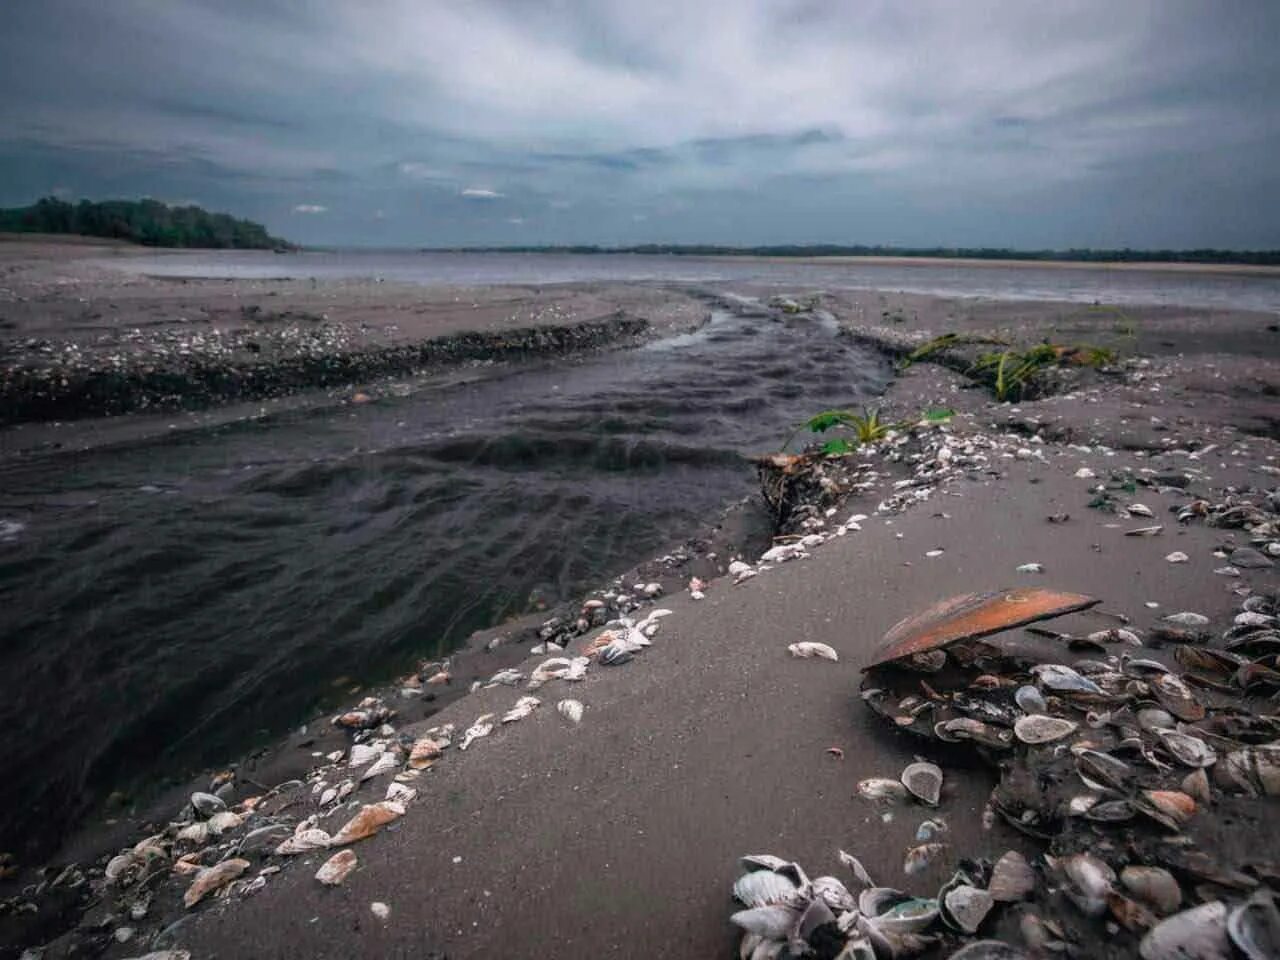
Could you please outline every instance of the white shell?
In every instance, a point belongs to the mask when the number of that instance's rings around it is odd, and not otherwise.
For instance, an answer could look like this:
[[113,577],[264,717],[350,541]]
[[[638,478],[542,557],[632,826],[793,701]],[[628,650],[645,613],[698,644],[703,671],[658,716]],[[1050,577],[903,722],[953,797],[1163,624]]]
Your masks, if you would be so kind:
[[1190,557],[1185,552],[1179,551],[1175,551],[1165,556],[1165,560],[1170,563],[1174,564],[1189,563]]
[[399,767],[399,755],[392,751],[384,751],[370,767],[361,774],[360,781],[362,782],[395,770]]
[[519,698],[512,708],[502,717],[502,723],[509,723],[518,721],[530,715],[541,703],[540,699],[527,695]]
[[492,732],[494,714],[490,713],[481,716],[464,732],[462,741],[459,746],[460,750],[465,751],[475,740],[488,735]]
[[315,876],[318,881],[329,886],[339,886],[358,864],[357,854],[351,849],[344,849],[333,855],[320,867]]
[[943,780],[943,772],[937,765],[924,761],[917,761],[907,766],[903,771],[900,778],[902,783],[910,793],[923,802],[931,806],[937,806]]
[[802,641],[788,645],[788,650],[794,657],[805,658],[817,657],[826,659],[834,662],[839,660],[837,652],[830,646],[824,643],[811,641]]
[[1030,744],[1041,744],[1058,740],[1076,731],[1078,724],[1067,719],[1040,714],[1032,714],[1018,719],[1015,723],[1015,734],[1022,742]]
[[1217,760],[1216,752],[1204,741],[1196,737],[1173,730],[1159,730],[1158,734],[1162,743],[1177,760],[1187,766],[1195,768],[1202,768],[1212,766]]
[[319,849],[325,849],[331,845],[331,837],[327,832],[317,829],[303,829],[287,839],[278,846],[274,852],[278,855],[296,855],[310,852]]
[[1142,960],[1168,960],[1183,957],[1199,960],[1230,960],[1233,954],[1227,931],[1227,908],[1221,901],[1214,901],[1170,916],[1149,931],[1138,946]]
[[741,875],[733,884],[733,896],[749,908],[781,903],[785,902],[798,891],[796,884],[786,876],[769,870],[758,870]]
[[737,912],[730,916],[730,921],[748,932],[754,933],[771,940],[786,940],[799,920],[799,912],[789,907],[773,904]]
[[860,796],[866,799],[879,802],[895,803],[907,799],[908,791],[904,784],[888,778],[869,778],[861,781],[857,784],[857,790]]
[[1210,621],[1208,617],[1198,613],[1184,611],[1167,615],[1163,619],[1168,622],[1183,626],[1192,627],[1203,627],[1208,625]]
[[583,716],[584,710],[584,706],[580,701],[573,699],[562,699],[557,705],[558,712],[564,717],[574,723],[579,723]]

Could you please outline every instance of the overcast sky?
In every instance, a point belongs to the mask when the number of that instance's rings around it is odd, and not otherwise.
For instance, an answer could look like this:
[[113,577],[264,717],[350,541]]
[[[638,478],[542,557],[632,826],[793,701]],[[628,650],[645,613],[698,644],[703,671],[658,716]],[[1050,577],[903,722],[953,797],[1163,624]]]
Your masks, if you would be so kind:
[[1280,247],[1280,3],[1275,0],[1049,2],[676,0],[5,0],[0,5],[0,205],[22,204],[46,194],[91,198],[148,196],[224,210],[265,222],[273,232],[306,243],[425,246],[473,243],[812,242],[1021,246]]

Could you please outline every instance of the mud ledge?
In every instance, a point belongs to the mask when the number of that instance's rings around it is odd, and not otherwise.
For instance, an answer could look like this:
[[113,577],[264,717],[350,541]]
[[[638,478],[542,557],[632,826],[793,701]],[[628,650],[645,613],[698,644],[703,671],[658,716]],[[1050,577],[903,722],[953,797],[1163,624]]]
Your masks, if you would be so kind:
[[471,331],[413,343],[334,353],[325,352],[280,356],[264,362],[220,361],[201,357],[185,360],[178,358],[163,367],[141,363],[114,369],[99,368],[65,375],[48,368],[15,367],[4,370],[0,382],[0,424],[122,414],[142,410],[202,408],[216,403],[277,397],[312,388],[332,387],[470,361],[493,361],[564,355],[635,339],[649,330],[649,321],[619,311],[609,316],[562,326],[534,326],[494,332]]

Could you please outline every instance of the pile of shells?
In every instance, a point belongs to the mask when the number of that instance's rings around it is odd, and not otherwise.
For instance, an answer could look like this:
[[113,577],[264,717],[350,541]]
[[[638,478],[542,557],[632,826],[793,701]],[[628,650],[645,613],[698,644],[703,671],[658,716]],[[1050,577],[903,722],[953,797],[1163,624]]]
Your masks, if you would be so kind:
[[[1144,639],[1136,629],[1114,628],[1079,637],[1042,630],[1023,642],[990,639],[1000,631],[1093,606],[1092,598],[1040,589],[955,597],[894,627],[863,681],[862,700],[897,729],[935,743],[940,751],[973,750],[1000,773],[983,820],[989,828],[997,817],[1045,847],[1030,865],[1012,852],[991,863],[964,860],[960,873],[933,898],[930,921],[910,927],[911,940],[884,941],[876,932],[879,913],[859,903],[860,917],[837,925],[845,935],[844,957],[903,957],[920,951],[930,930],[947,930],[949,937],[977,936],[997,904],[1019,900],[1017,925],[1004,925],[1005,952],[973,943],[955,956],[1010,957],[1056,952],[1088,957],[1103,942],[1116,957],[1137,954],[1148,960],[1280,957],[1280,848],[1267,824],[1280,790],[1280,715],[1258,694],[1280,694],[1280,598],[1251,593],[1230,627],[1212,639],[1207,618],[1189,611],[1166,616],[1146,632],[1172,647],[1172,657],[1142,656]],[[899,780],[871,779],[859,784],[859,795],[884,805],[915,798],[934,804],[942,770],[925,761],[910,765]],[[904,872],[909,876],[930,859],[935,837],[922,828],[920,846],[909,852]],[[811,924],[786,929],[783,942],[812,935]],[[928,911],[920,901],[911,901],[918,920]]]

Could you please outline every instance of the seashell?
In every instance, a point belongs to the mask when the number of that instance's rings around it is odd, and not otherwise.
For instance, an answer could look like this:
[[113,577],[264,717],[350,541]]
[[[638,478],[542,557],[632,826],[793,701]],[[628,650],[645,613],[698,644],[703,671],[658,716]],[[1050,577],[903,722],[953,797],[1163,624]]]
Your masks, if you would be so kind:
[[1251,547],[1243,546],[1234,548],[1228,556],[1228,561],[1234,566],[1247,569],[1260,569],[1274,566],[1274,562],[1263,553]]
[[842,882],[832,876],[822,876],[813,879],[810,885],[810,891],[813,896],[818,897],[832,910],[841,913],[856,909],[856,900]]
[[201,792],[196,792],[191,795],[190,800],[191,805],[198,814],[206,818],[216,813],[226,810],[226,804],[223,799],[212,794]]
[[1086,785],[1095,790],[1123,789],[1131,770],[1128,764],[1106,753],[1094,750],[1085,749],[1079,752],[1076,759],[1077,772]]
[[1069,882],[1065,889],[1068,896],[1086,916],[1100,916],[1107,910],[1107,897],[1113,891],[1116,875],[1106,862],[1091,854],[1080,853],[1065,857],[1060,861],[1064,873]]
[[944,600],[923,611],[898,622],[887,632],[867,669],[929,650],[942,649],[958,641],[972,640],[1038,621],[1089,608],[1100,602],[1088,596],[1029,588],[960,595]]
[[1158,735],[1164,747],[1180,762],[1186,766],[1196,768],[1204,768],[1213,765],[1217,759],[1216,753],[1205,741],[1193,736],[1172,730],[1160,730]]
[[330,835],[323,830],[311,828],[300,830],[284,841],[276,848],[275,853],[284,856],[308,853],[318,849],[324,849],[330,846],[332,842]]
[[233,858],[223,861],[198,873],[183,897],[184,904],[188,909],[192,907],[208,894],[222,887],[239,877],[251,864],[247,859]]
[[606,666],[625,664],[634,658],[635,649],[624,640],[616,640],[604,646],[598,651],[597,658],[599,663]]
[[111,858],[105,869],[105,877],[108,882],[126,885],[134,879],[131,874],[143,865],[131,850]]
[[1014,902],[1026,899],[1035,888],[1036,880],[1034,870],[1021,853],[1012,850],[1007,852],[995,862],[987,889],[993,900],[999,902]]
[[1161,730],[1172,729],[1175,725],[1175,718],[1168,712],[1160,708],[1148,707],[1138,710],[1135,716],[1140,728],[1149,732],[1156,732]]
[[857,791],[860,796],[871,801],[890,804],[904,801],[907,797],[907,788],[900,782],[886,778],[869,778],[858,782]]
[[1235,616],[1233,622],[1236,626],[1249,627],[1263,627],[1268,626],[1276,621],[1276,617],[1256,612],[1246,611]]
[[406,805],[416,799],[417,793],[416,789],[400,782],[393,781],[388,786],[384,799],[395,802],[401,805]]
[[1015,948],[1001,941],[995,940],[981,940],[969,944],[950,956],[950,960],[1027,960],[1027,955]]
[[1229,753],[1224,761],[1225,773],[1240,789],[1253,796],[1280,796],[1280,747],[1269,745],[1253,747]]
[[928,842],[917,845],[907,852],[904,862],[904,873],[909,876],[919,873],[944,856],[949,848],[948,844],[939,842]]
[[748,871],[766,870],[775,871],[786,868],[790,862],[771,854],[762,854],[758,855],[747,855],[740,858],[741,865]]
[[838,654],[832,647],[825,643],[810,641],[803,641],[796,643],[790,644],[787,649],[794,657],[803,658],[820,657],[834,662],[839,660]]
[[236,829],[242,825],[243,819],[238,815],[232,812],[224,810],[211,816],[207,822],[208,831],[213,836],[219,836],[226,831]]
[[315,876],[318,881],[327,886],[335,886],[340,885],[358,864],[358,859],[354,851],[346,849],[334,854],[319,868]]
[[1192,797],[1179,791],[1163,790],[1142,790],[1133,802],[1137,809],[1158,822],[1172,830],[1179,830],[1196,812],[1196,803]]
[[1174,551],[1167,555],[1164,559],[1171,564],[1180,564],[1189,562],[1190,558],[1185,552],[1179,551]]
[[785,875],[770,870],[758,870],[742,874],[733,885],[733,896],[747,907],[752,908],[773,904],[788,903],[798,891],[797,885]]
[[736,912],[730,916],[730,922],[749,932],[771,940],[787,940],[798,923],[800,916],[799,912],[791,907],[778,904],[771,904]]
[[1024,685],[1015,690],[1014,699],[1018,706],[1025,712],[1029,714],[1043,714],[1048,710],[1047,702],[1037,687],[1030,685]]
[[404,815],[406,809],[397,802],[384,800],[380,802],[366,805],[331,838],[331,845],[339,846],[363,840],[379,832],[382,827]]
[[1168,871],[1158,867],[1135,865],[1123,867],[1119,876],[1120,883],[1136,898],[1163,916],[1173,913],[1182,903],[1182,894],[1178,882]]
[[907,766],[903,771],[900,778],[901,782],[912,795],[929,806],[938,806],[943,778],[943,772],[937,765],[924,761],[917,761]]
[[897,895],[892,903],[881,900],[883,907],[878,913],[872,914],[865,909],[865,897],[859,897],[859,909],[865,916],[869,917],[877,928],[888,933],[898,935],[917,933],[928,928],[939,916],[939,904],[935,899],[912,898],[898,891],[889,890],[889,893]]
[[1156,515],[1150,508],[1140,503],[1135,503],[1130,505],[1126,508],[1130,514],[1147,518],[1152,518]]
[[1231,910],[1227,920],[1228,938],[1247,960],[1273,960],[1280,955],[1280,911],[1277,907],[1274,892],[1260,888],[1249,900]]
[[561,715],[575,724],[581,721],[584,711],[584,706],[580,701],[573,699],[561,699],[557,705],[557,710]]
[[1095,793],[1089,793],[1073,796],[1068,803],[1068,813],[1072,816],[1084,816],[1090,810],[1100,802],[1101,798],[1099,794]]
[[519,698],[512,708],[503,715],[501,722],[505,724],[518,721],[528,716],[541,704],[541,699],[527,695]]
[[1069,735],[1078,729],[1078,724],[1067,719],[1039,714],[1033,714],[1021,718],[1015,722],[1014,728],[1017,738],[1026,744],[1040,744],[1055,741]]
[[395,751],[385,751],[362,773],[359,779],[362,782],[398,769],[400,762],[400,756]]
[[191,843],[198,846],[204,845],[210,837],[210,829],[207,822],[200,821],[188,825],[180,829],[175,836],[177,840]]
[[1114,892],[1107,897],[1107,906],[1112,916],[1120,925],[1129,930],[1136,932],[1146,931],[1157,924],[1157,918],[1145,904],[1118,893]]
[[385,922],[389,917],[391,913],[391,908],[386,903],[374,901],[370,905],[370,910],[377,919]]
[[1167,615],[1162,618],[1165,622],[1172,623],[1180,626],[1197,628],[1209,626],[1210,621],[1208,617],[1198,613],[1185,611]]
[[857,858],[840,849],[838,855],[840,862],[852,872],[856,881],[863,887],[875,887],[874,883],[862,864]]
[[966,884],[959,884],[942,894],[939,910],[943,923],[955,930],[973,935],[996,903],[990,893],[985,890]]
[[1133,818],[1134,810],[1129,801],[1122,799],[1093,803],[1083,815],[1087,819],[1096,822],[1124,822]]
[[1041,685],[1048,689],[1061,692],[1103,695],[1103,690],[1096,684],[1068,666],[1057,664],[1041,664],[1032,667],[1031,672],[1036,675]]
[[492,721],[495,715],[490,712],[479,717],[464,733],[459,749],[464,751],[476,740],[490,734],[493,729]]
[[801,941],[807,941],[816,928],[835,923],[836,917],[822,898],[813,898],[803,911],[797,924],[796,935]]
[[[958,717],[934,727],[935,733],[940,739],[952,741],[970,740],[995,749],[1008,749],[1012,744],[1014,737],[1013,731],[996,727],[968,717]],[[941,726],[942,732],[938,732]]]
[[945,822],[938,820],[927,819],[920,824],[916,832],[916,838],[917,842],[924,843],[933,841],[949,832]]
[[1163,706],[1177,718],[1187,722],[1194,722],[1204,718],[1206,710],[1194,697],[1190,689],[1180,677],[1170,672],[1153,677],[1149,681],[1152,691]]
[[1032,562],[1019,565],[1015,568],[1015,572],[1022,573],[1044,573],[1044,568],[1042,564],[1036,562]]
[[1212,901],[1176,914],[1164,920],[1149,931],[1139,944],[1139,954],[1142,960],[1176,960],[1181,957],[1190,960],[1232,960],[1232,948],[1227,929],[1227,907],[1221,901]]
[[381,747],[370,744],[354,744],[351,748],[348,760],[349,767],[359,767],[374,761],[381,755],[382,751]]
[[1209,805],[1212,801],[1212,797],[1209,779],[1204,769],[1197,769],[1183,778],[1180,785],[1183,792],[1192,797],[1198,804]]
[[416,740],[411,748],[408,760],[408,768],[415,770],[422,770],[430,768],[441,755],[442,750],[438,742],[433,737],[425,736]]

